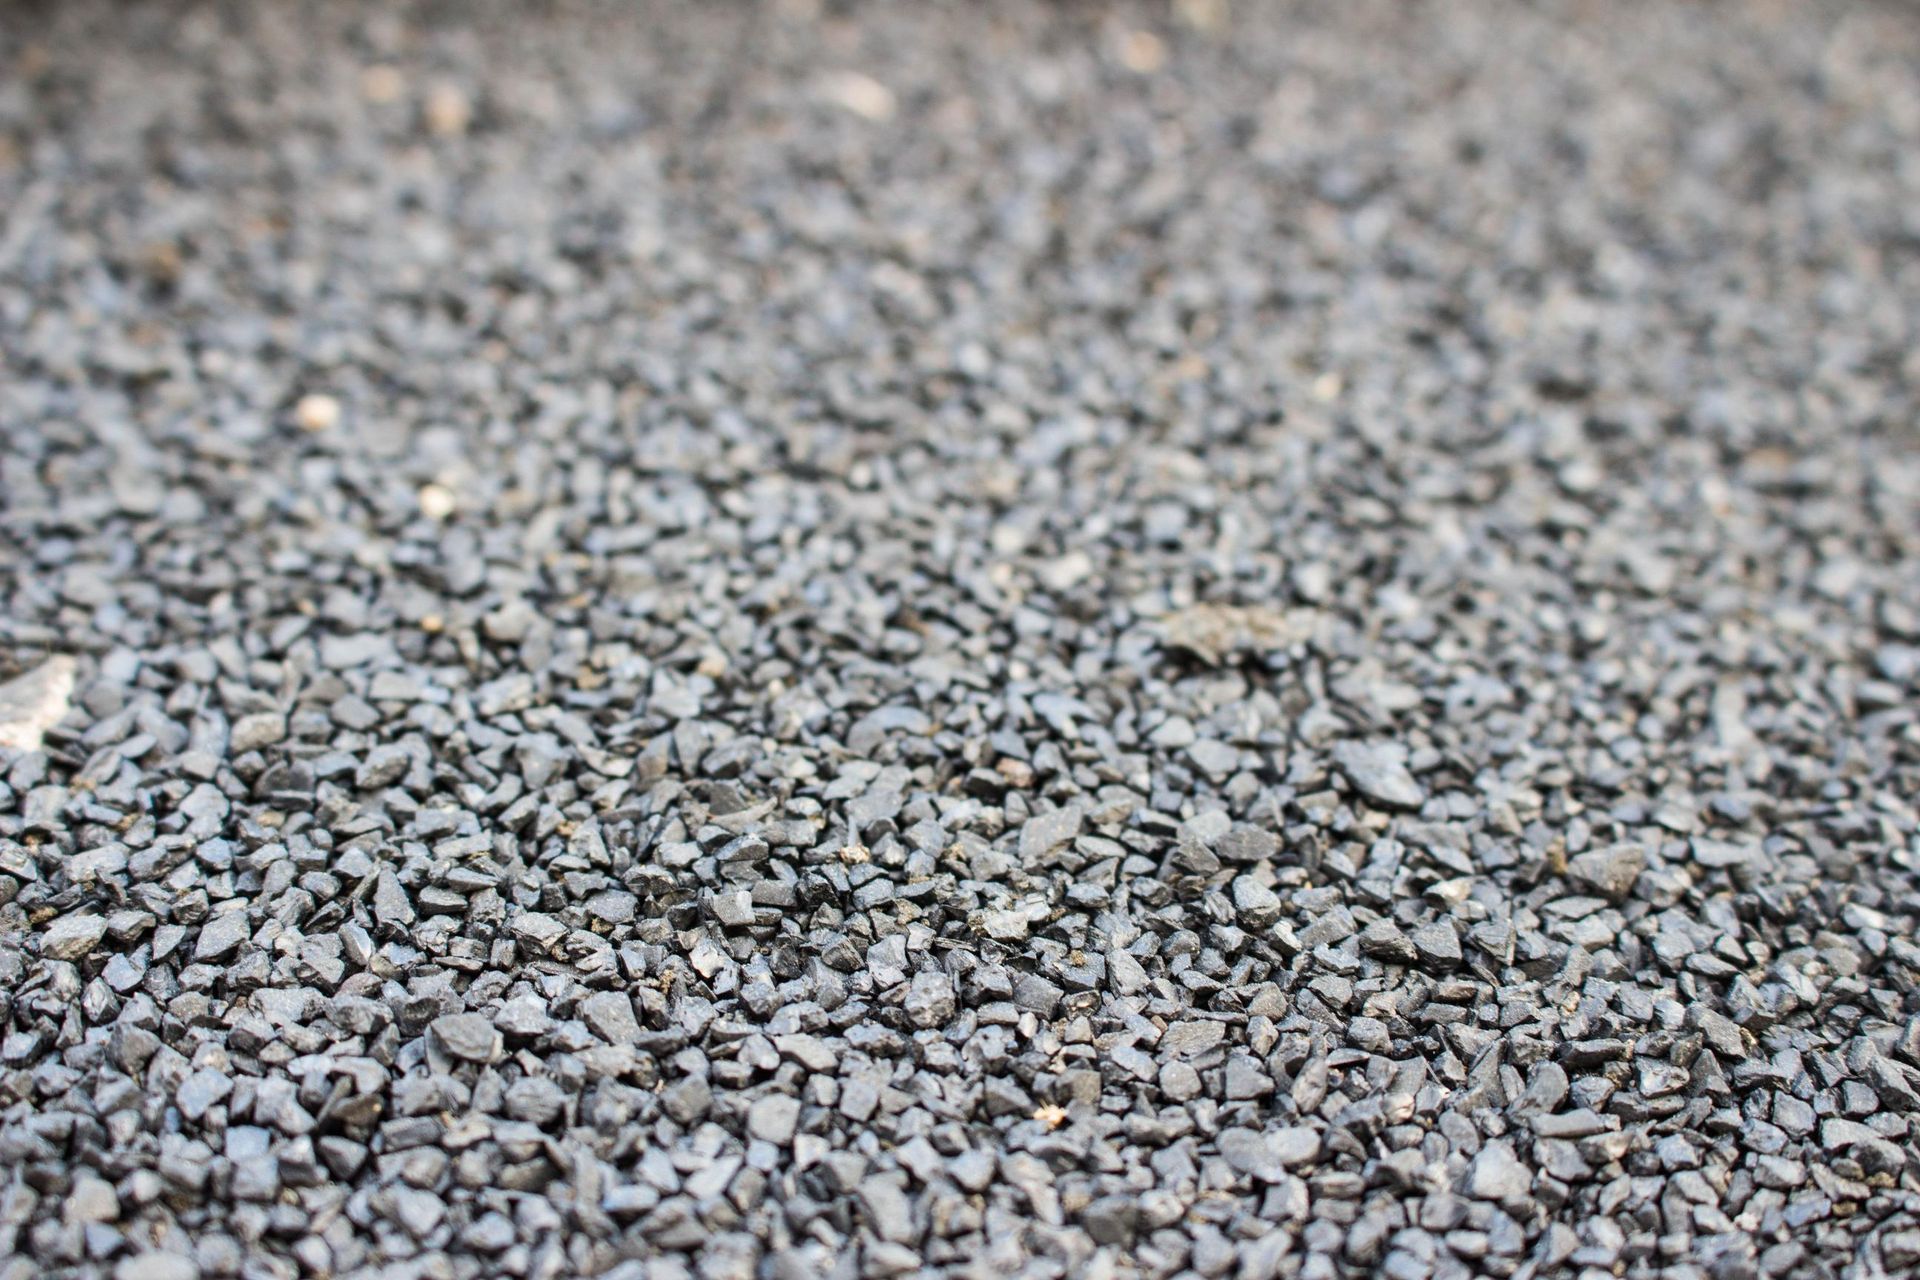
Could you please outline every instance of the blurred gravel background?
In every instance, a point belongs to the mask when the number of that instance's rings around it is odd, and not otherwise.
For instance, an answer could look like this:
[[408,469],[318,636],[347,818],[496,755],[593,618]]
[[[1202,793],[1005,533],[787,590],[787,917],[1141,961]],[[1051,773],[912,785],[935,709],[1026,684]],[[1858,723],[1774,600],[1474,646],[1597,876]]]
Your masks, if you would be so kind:
[[0,1280],[964,1277],[1880,1277],[1920,1265],[1920,833],[1920,10],[1903,3],[952,4],[112,4],[0,7],[0,677],[0,957]]

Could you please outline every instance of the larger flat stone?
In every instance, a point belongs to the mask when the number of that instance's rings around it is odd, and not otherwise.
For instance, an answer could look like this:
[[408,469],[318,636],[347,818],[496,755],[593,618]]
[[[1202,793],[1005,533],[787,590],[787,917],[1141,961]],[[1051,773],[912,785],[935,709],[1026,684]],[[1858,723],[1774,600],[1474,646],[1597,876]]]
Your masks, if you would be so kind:
[[1503,1140],[1488,1141],[1469,1166],[1466,1185],[1467,1194],[1477,1199],[1495,1201],[1510,1201],[1524,1198],[1531,1192],[1533,1172],[1518,1160],[1510,1143]]
[[1163,1034],[1158,1047],[1164,1053],[1185,1057],[1195,1056],[1219,1045],[1225,1039],[1225,1027],[1223,1023],[1207,1020],[1188,1020],[1172,1023]]
[[1078,835],[1083,827],[1083,814],[1076,808],[1062,808],[1031,817],[1021,831],[1019,850],[1023,861],[1030,862],[1044,856]]
[[430,1024],[431,1036],[441,1049],[451,1056],[475,1062],[491,1062],[499,1057],[503,1048],[501,1035],[484,1015],[476,1013],[442,1015]]
[[51,922],[41,936],[41,952],[44,957],[67,961],[78,960],[91,953],[103,938],[108,924],[104,917],[86,913],[79,913],[60,917]]
[[248,913],[243,909],[227,911],[211,917],[203,924],[195,946],[194,959],[201,962],[221,961],[230,957],[251,937],[252,931]]
[[599,992],[580,1002],[580,1016],[595,1035],[612,1044],[632,1044],[638,1040],[641,1028],[633,1010],[631,999],[622,992]]
[[800,1111],[799,1099],[787,1095],[775,1094],[761,1097],[750,1107],[747,1118],[747,1130],[752,1137],[779,1146],[784,1146],[791,1142],[795,1132]]
[[1335,744],[1333,751],[1334,762],[1353,787],[1365,798],[1383,807],[1399,809],[1418,809],[1426,802],[1426,793],[1405,765],[1403,755],[1398,749],[1387,744],[1348,741]]

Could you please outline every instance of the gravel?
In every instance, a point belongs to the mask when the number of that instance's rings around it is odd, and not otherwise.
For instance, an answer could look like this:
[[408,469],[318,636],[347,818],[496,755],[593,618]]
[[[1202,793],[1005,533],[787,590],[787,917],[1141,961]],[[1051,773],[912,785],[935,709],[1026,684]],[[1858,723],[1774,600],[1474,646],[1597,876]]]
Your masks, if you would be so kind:
[[950,4],[223,6],[74,0],[0,26],[0,593],[0,1279],[885,1277],[1883,1277],[1920,1266],[1920,820],[1920,168],[1920,29],[1901,5],[1638,4],[1621,19],[1568,5]]

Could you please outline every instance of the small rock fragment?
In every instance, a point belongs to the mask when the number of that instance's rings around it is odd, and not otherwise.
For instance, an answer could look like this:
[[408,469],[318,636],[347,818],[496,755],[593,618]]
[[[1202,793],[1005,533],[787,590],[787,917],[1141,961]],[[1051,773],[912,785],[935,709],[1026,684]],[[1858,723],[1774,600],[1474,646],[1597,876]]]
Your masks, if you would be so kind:
[[1346,741],[1334,745],[1333,754],[1335,762],[1348,780],[1362,796],[1384,807],[1398,809],[1417,809],[1425,803],[1426,793],[1407,768],[1400,752],[1389,744]]

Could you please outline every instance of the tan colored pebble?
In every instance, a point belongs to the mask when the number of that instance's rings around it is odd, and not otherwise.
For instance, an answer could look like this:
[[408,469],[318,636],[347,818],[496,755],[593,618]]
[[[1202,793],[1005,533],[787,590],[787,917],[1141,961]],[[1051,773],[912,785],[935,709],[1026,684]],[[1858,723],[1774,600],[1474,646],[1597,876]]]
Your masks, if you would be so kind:
[[444,486],[430,482],[419,489],[417,498],[421,511],[430,518],[437,520],[444,520],[453,514],[457,505],[454,494]]
[[341,415],[341,406],[338,400],[332,396],[324,394],[309,394],[302,397],[295,406],[295,421],[301,429],[311,432],[321,432],[332,428],[339,422]]
[[405,78],[397,68],[385,64],[366,67],[360,74],[360,91],[364,100],[374,105],[387,105],[398,101],[405,92]]
[[466,94],[457,87],[449,84],[439,84],[429,92],[424,105],[424,119],[429,130],[438,136],[449,137],[465,133],[471,124],[472,106]]
[[1166,45],[1157,35],[1146,31],[1134,31],[1127,34],[1122,43],[1120,53],[1121,62],[1128,70],[1141,74],[1147,74],[1157,71],[1164,66],[1167,55]]

